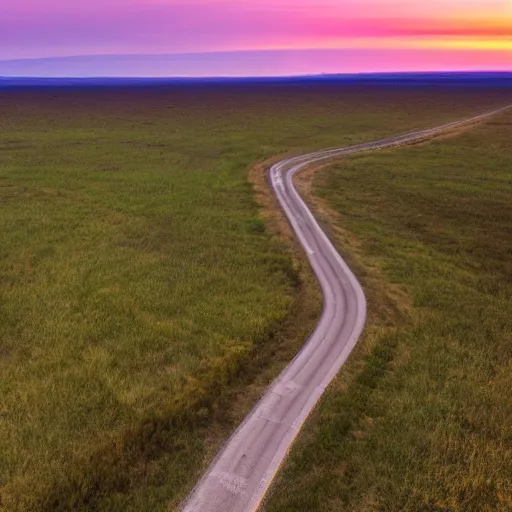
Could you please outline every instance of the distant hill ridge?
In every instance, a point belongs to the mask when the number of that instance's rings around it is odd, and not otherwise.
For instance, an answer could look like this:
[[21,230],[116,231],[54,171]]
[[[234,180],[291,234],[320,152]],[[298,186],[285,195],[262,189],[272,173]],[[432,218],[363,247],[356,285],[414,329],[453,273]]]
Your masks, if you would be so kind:
[[0,60],[0,76],[11,77],[127,77],[159,77],[163,78],[170,77],[286,77],[295,76],[326,80],[337,78],[341,72],[346,76],[352,76],[356,73],[364,73],[366,77],[378,72],[381,80],[386,79],[395,80],[396,72],[406,73],[411,80],[432,78],[433,74],[428,71],[444,76],[443,70],[463,72],[458,77],[463,77],[466,72],[476,72],[495,71],[512,72],[512,66],[506,52],[443,50],[391,49],[358,49],[251,50],[172,54],[112,54],[86,55]]

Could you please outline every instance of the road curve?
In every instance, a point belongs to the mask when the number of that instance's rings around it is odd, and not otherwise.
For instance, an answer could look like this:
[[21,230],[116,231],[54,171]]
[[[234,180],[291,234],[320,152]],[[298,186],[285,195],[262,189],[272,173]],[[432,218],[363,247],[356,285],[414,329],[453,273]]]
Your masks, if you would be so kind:
[[225,445],[182,507],[183,512],[252,512],[257,510],[277,471],[304,422],[353,349],[362,332],[366,317],[366,301],[360,284],[320,227],[312,214],[293,186],[292,180],[295,174],[313,164],[364,151],[382,149],[421,141],[461,126],[477,122],[512,107],[512,105],[471,118],[429,129],[409,133],[346,148],[325,150],[284,160],[272,166],[270,170],[271,185],[294,231],[306,253],[323,291],[324,307],[320,322],[302,349],[271,386]]

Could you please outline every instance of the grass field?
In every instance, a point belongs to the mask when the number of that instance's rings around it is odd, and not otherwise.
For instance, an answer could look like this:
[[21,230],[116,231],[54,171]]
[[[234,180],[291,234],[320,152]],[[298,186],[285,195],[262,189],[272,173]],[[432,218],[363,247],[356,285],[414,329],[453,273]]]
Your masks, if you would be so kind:
[[[284,244],[270,235],[262,221],[247,171],[256,162],[274,155],[350,143],[450,120],[505,103],[506,91],[435,89],[355,88],[268,85],[264,86],[68,90],[64,89],[2,92],[0,101],[0,510],[164,510],[175,507],[194,483],[208,459],[258,395],[257,376],[269,368],[268,380],[283,366],[306,335],[297,327],[295,339],[287,339],[282,330],[295,322],[294,308],[301,286],[298,271]],[[276,354],[276,344],[293,347]]]
[[359,155],[319,171],[312,190],[320,199],[315,203],[343,252],[361,277],[368,295],[370,316],[366,335],[353,358],[330,389],[300,439],[264,510],[269,512],[313,510],[317,511],[492,512],[512,510],[512,300],[512,111],[464,133],[417,146]]

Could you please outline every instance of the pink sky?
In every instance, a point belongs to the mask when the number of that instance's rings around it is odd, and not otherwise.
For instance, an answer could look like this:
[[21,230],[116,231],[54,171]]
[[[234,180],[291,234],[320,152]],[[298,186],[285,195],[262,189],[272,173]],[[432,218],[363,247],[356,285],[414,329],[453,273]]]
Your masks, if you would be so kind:
[[[375,71],[380,68],[383,51],[391,61],[386,63],[385,68],[393,67],[393,52],[399,55],[409,54],[410,64],[425,57],[423,68],[418,61],[415,65],[422,69],[436,69],[457,68],[455,55],[458,51],[466,68],[512,70],[512,0],[228,0],[17,0],[0,5],[0,60],[85,55],[124,54],[166,54],[272,50],[337,49],[358,52],[375,50],[375,59],[365,58],[365,71]],[[403,60],[397,61],[397,71],[409,67]],[[340,61],[339,72],[346,71]],[[451,56],[443,60],[443,52]]]

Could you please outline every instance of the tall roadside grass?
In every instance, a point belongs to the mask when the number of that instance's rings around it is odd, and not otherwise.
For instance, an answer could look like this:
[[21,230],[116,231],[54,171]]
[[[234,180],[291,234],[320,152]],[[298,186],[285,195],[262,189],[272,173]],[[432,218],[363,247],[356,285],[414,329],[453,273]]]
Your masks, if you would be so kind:
[[512,113],[507,113],[460,135],[417,146],[356,156],[319,172],[314,189],[326,211],[331,209],[331,228],[341,248],[357,270],[368,292],[370,317],[366,338],[316,411],[267,504],[265,511],[337,511],[484,512],[512,510],[512,346],[512,155],[511,151]]
[[164,510],[185,495],[210,457],[249,405],[243,399],[255,377],[271,364],[284,366],[286,358],[274,360],[275,345],[290,343],[280,332],[293,316],[299,285],[297,270],[282,245],[268,234],[246,174],[252,163],[275,154],[355,142],[473,113],[476,102],[482,109],[504,103],[495,91],[410,90],[283,86],[198,88],[66,89],[1,92],[0,109],[0,510]]

